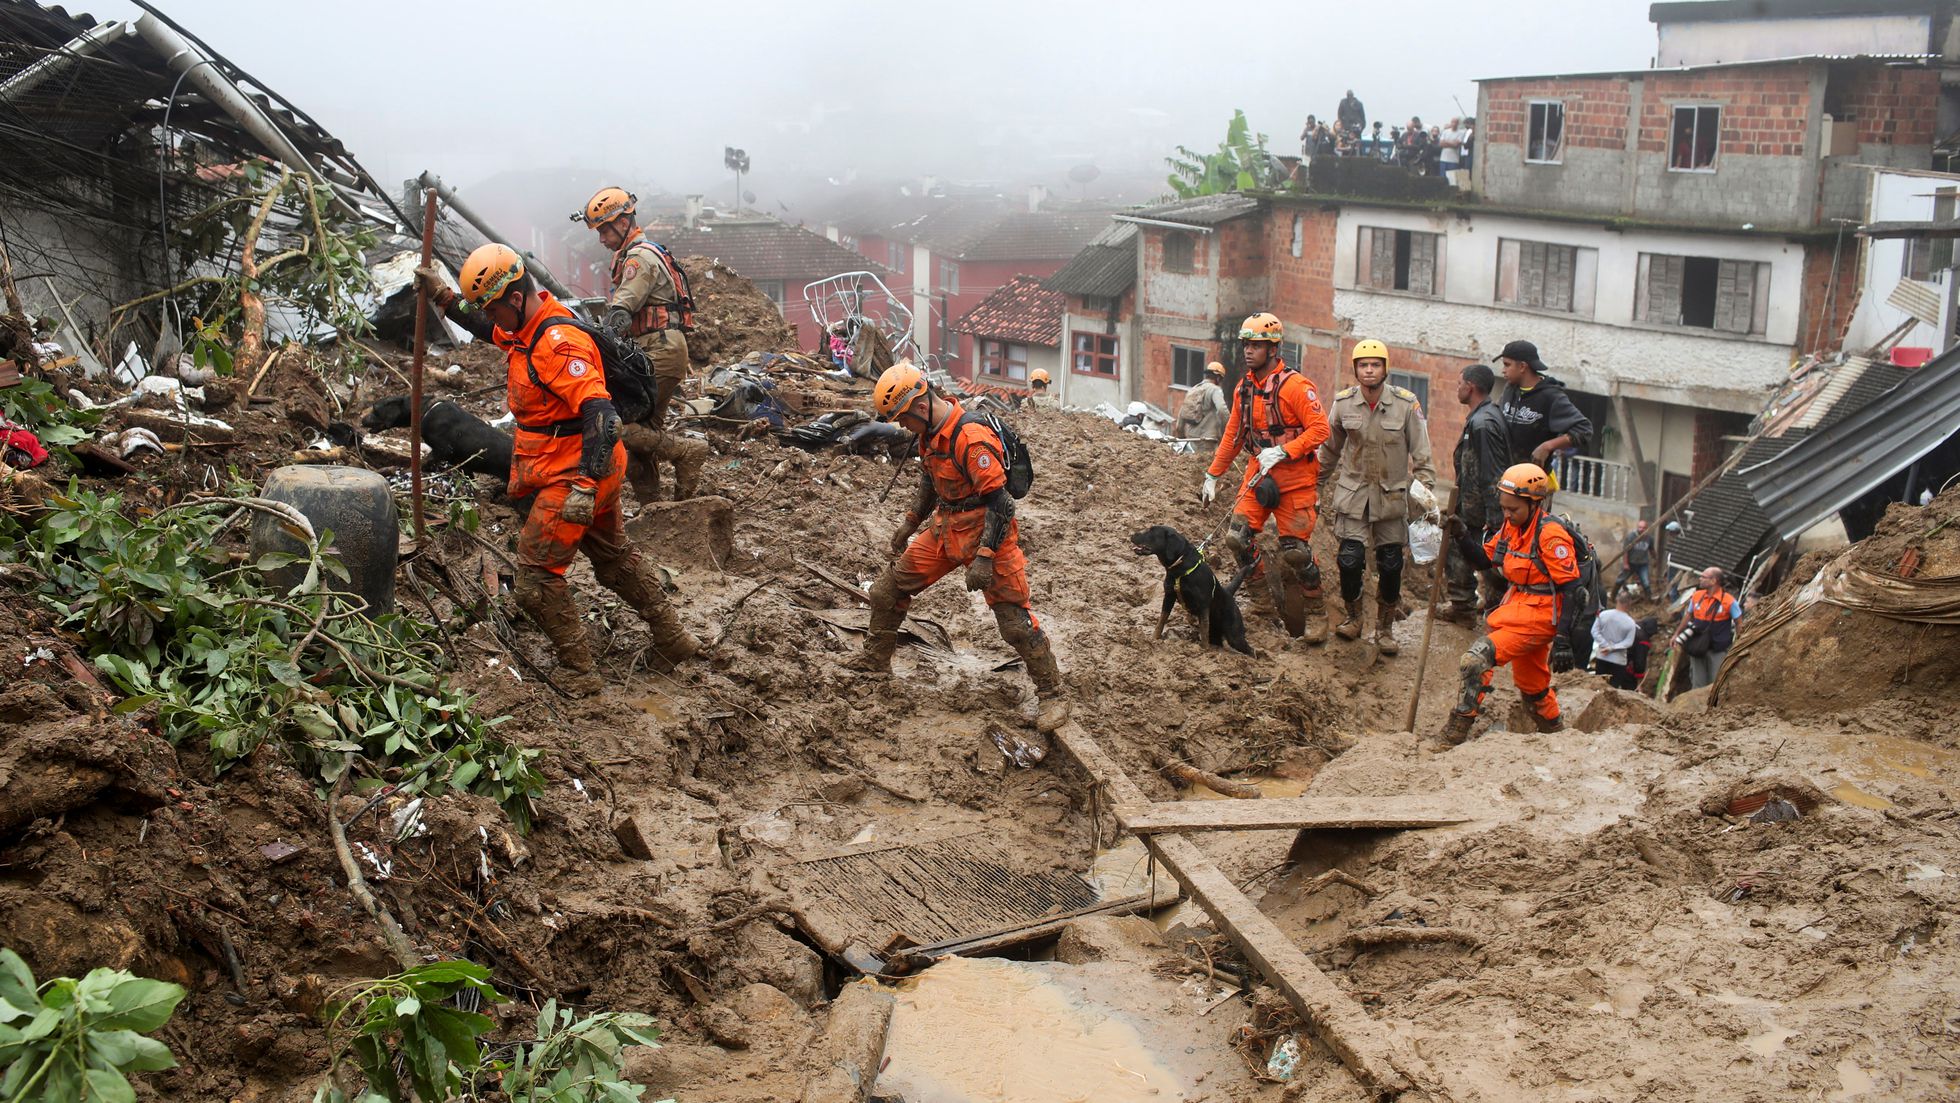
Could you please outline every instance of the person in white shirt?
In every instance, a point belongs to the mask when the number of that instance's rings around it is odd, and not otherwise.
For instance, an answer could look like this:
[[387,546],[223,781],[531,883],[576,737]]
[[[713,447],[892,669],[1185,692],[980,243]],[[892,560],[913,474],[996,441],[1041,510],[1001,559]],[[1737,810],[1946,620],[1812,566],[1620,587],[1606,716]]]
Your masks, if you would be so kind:
[[1615,598],[1614,607],[1599,613],[1592,626],[1594,673],[1608,676],[1610,685],[1615,688],[1630,690],[1637,688],[1638,680],[1628,668],[1629,653],[1636,640],[1638,630],[1635,619],[1630,615],[1634,597],[1623,589]]
[[1467,175],[1461,171],[1461,149],[1465,136],[1461,118],[1452,118],[1448,126],[1441,131],[1439,138],[1441,172],[1452,185],[1460,188],[1464,187]]

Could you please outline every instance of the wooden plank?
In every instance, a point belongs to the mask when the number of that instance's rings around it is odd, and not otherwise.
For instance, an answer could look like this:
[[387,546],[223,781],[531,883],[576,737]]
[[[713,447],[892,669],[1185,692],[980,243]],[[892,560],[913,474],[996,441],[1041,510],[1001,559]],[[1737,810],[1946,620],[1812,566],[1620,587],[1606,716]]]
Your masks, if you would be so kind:
[[[1290,938],[1252,904],[1193,842],[1176,834],[1143,836],[1145,844],[1249,959],[1284,995],[1313,1031],[1347,1066],[1375,1098],[1392,1098],[1412,1089],[1412,1074],[1433,1085],[1419,1060],[1392,1047],[1382,1028],[1340,987],[1313,964]],[[1078,723],[1070,722],[1057,731],[1057,740],[1120,805],[1148,804],[1145,794]]]
[[1130,915],[1140,911],[1152,911],[1176,902],[1182,896],[1179,887],[1167,876],[1154,893],[1146,892],[1058,914],[1035,923],[1003,928],[996,931],[960,936],[906,949],[893,957],[893,962],[912,968],[920,968],[934,960],[948,956],[984,956],[1059,933],[1069,924],[1085,917]]
[[1302,797],[1227,801],[1189,801],[1115,805],[1113,811],[1117,819],[1133,833],[1299,829],[1394,829],[1444,826],[1466,822],[1475,818],[1435,800],[1419,797]]

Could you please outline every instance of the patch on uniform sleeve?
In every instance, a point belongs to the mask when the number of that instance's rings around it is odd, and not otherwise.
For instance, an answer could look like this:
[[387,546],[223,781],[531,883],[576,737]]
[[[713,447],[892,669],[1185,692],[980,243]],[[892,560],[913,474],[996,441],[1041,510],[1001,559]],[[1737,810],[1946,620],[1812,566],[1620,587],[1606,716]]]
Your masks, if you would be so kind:
[[1564,560],[1571,557],[1571,550],[1568,546],[1562,545],[1558,545],[1553,548],[1554,557]]
[[624,266],[621,282],[627,282],[632,280],[636,276],[639,271],[641,266],[638,260],[628,260]]
[[982,452],[976,460],[976,466],[984,471],[991,466],[992,460],[989,454]]
[[1313,386],[1309,385],[1306,392],[1308,399],[1310,403],[1318,404],[1317,392]]
[[586,362],[580,359],[572,359],[567,366],[567,373],[574,377],[582,377],[588,370],[588,366]]

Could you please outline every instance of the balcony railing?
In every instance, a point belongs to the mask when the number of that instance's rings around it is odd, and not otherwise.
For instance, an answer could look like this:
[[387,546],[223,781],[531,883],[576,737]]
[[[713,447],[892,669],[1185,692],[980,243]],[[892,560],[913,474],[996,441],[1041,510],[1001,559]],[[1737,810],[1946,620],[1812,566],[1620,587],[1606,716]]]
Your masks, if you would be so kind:
[[1641,493],[1637,475],[1632,465],[1598,458],[1573,455],[1554,457],[1553,466],[1562,494],[1573,494],[1620,503],[1638,503]]

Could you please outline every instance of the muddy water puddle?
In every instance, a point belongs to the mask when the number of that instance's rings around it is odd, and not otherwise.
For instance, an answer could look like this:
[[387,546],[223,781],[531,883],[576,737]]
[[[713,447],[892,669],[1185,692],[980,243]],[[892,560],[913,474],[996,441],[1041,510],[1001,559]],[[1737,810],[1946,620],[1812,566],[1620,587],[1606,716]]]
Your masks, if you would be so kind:
[[1907,782],[1950,779],[1960,774],[1960,753],[1908,738],[1875,734],[1847,734],[1826,736],[1823,744],[1830,758],[1825,770],[1841,779],[1826,789],[1834,799],[1859,807],[1880,811],[1893,807],[1893,801],[1871,790]]
[[1134,1022],[1124,1013],[1071,985],[1052,980],[1049,965],[954,957],[901,984],[887,1048],[888,1061],[876,1089],[914,1103],[1161,1103],[1184,1099],[1184,1078],[1162,1064]]

